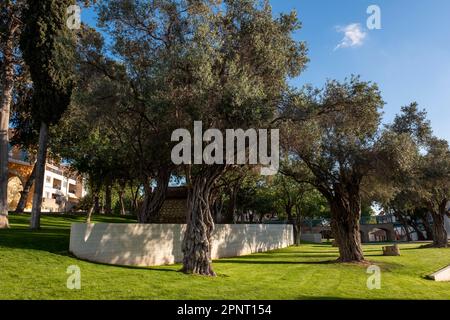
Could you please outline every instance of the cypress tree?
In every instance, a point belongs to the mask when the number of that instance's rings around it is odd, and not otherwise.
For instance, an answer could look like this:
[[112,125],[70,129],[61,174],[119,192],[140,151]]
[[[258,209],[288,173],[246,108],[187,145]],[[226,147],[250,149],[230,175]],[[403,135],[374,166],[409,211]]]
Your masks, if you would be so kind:
[[24,29],[22,33],[20,44],[24,59],[28,65],[33,83],[33,98],[32,115],[36,122],[40,123],[39,146],[36,165],[36,178],[30,229],[40,229],[40,214],[42,201],[49,127],[58,123],[61,117],[70,104],[74,80],[75,49],[73,32],[66,26],[67,14],[67,8],[75,2],[71,0],[29,0],[27,8],[24,13]]

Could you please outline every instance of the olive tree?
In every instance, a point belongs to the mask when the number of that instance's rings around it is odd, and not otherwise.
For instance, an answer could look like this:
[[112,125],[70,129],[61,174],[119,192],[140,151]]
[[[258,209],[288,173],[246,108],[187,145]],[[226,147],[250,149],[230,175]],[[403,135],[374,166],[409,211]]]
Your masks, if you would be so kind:
[[404,167],[410,165],[410,156],[413,143],[407,136],[399,136],[380,130],[381,110],[384,104],[376,84],[363,81],[358,77],[353,76],[345,82],[328,81],[323,90],[307,88],[299,93],[295,93],[284,103],[280,119],[284,120],[282,124],[283,147],[288,156],[287,166],[282,170],[287,174],[292,176],[299,182],[311,183],[327,200],[330,206],[332,231],[339,247],[339,262],[364,262],[359,229],[362,206],[363,185],[367,179],[382,172],[392,174]]

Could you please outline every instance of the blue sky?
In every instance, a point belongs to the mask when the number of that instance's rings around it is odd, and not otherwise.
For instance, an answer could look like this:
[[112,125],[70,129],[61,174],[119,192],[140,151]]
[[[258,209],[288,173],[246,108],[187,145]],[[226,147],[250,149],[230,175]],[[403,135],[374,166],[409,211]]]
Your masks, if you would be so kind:
[[[297,78],[290,81],[293,86],[301,86],[308,83],[321,87],[328,78],[342,80],[352,74],[361,75],[362,79],[376,82],[380,87],[385,103],[385,121],[390,121],[402,106],[414,101],[427,110],[436,136],[450,140],[450,0],[444,0],[319,0],[271,0],[274,14],[296,10],[303,25],[302,29],[294,35],[296,39],[306,41],[309,49],[310,62],[306,71]],[[381,30],[368,30],[366,24],[369,14],[366,13],[367,7],[373,4],[378,5],[381,10]],[[354,41],[355,46],[342,46],[336,49],[345,35],[343,31],[349,24],[354,26],[348,30],[357,32]],[[82,20],[92,25],[95,20],[91,10],[83,10]],[[349,32],[350,37],[356,32]]]

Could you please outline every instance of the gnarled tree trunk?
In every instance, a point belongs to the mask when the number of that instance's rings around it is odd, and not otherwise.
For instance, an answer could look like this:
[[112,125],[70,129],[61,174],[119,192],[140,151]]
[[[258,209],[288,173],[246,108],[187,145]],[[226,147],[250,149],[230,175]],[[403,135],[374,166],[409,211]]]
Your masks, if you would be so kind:
[[46,160],[47,154],[48,132],[48,125],[43,122],[41,124],[39,138],[39,146],[37,155],[36,168],[36,174],[35,187],[34,191],[30,225],[30,229],[35,230],[40,229],[40,218],[42,202],[45,174]]
[[215,165],[204,168],[191,179],[191,184],[188,194],[188,209],[187,224],[182,247],[183,255],[184,253],[182,271],[186,273],[191,273],[210,276],[215,276],[212,266],[211,259],[211,238],[214,228],[214,224],[210,208],[211,196],[212,189],[216,181],[225,170],[225,166]]
[[448,247],[448,235],[445,226],[444,214],[433,212],[431,212],[431,213],[433,220],[433,225],[432,229],[433,233],[433,247],[444,248]]
[[144,184],[144,191],[145,193],[143,203],[139,209],[138,216],[138,223],[155,223],[159,221],[160,215],[160,211],[164,203],[166,196],[171,173],[171,170],[167,168],[161,168],[158,173],[158,176],[156,177],[157,185],[153,191],[148,182]]
[[20,214],[18,213],[23,213],[26,205],[29,194],[33,184],[34,184],[36,173],[36,162],[33,167],[32,171],[29,177],[26,182],[24,187],[21,193],[19,201],[15,210],[15,213]]
[[355,195],[349,195],[346,200],[343,195],[336,195],[332,202],[330,203],[332,219],[332,229],[339,248],[340,256],[338,260],[340,262],[360,262],[364,261],[364,256],[361,244],[361,238],[359,224],[360,223],[361,209],[360,197]]

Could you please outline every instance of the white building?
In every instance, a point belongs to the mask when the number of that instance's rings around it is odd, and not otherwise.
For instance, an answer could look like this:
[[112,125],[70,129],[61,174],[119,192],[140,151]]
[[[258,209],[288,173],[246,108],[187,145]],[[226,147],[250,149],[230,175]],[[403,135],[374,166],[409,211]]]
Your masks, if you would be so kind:
[[[78,174],[69,168],[69,166],[62,164],[56,164],[49,160],[46,165],[43,194],[42,211],[53,212],[64,212],[70,210],[82,198],[86,195],[84,179]],[[8,209],[12,211],[16,209],[19,200],[25,184],[32,172],[34,165],[30,155],[26,151],[10,146],[8,164],[9,171],[8,184]],[[32,203],[33,189],[29,193],[26,203],[25,211],[30,211],[32,207]]]
[[60,165],[58,166],[47,162],[46,167],[44,183],[42,211],[60,212],[70,210],[79,200],[85,196],[87,192],[84,187],[84,183],[83,179],[69,171],[67,166]]

